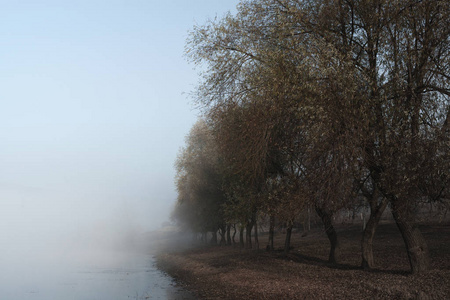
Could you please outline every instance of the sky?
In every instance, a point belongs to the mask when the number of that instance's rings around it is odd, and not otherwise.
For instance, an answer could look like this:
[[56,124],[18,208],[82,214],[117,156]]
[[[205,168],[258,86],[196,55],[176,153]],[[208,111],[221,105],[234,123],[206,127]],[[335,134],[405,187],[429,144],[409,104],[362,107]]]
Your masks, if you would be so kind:
[[199,79],[198,72],[183,56],[186,38],[194,26],[236,10],[237,0],[121,0],[86,0],[76,1],[52,0],[0,1],[0,221],[0,234],[4,239],[39,238],[45,234],[66,232],[99,227],[135,226],[145,231],[155,229],[168,219],[176,198],[174,161],[198,115],[189,96]]

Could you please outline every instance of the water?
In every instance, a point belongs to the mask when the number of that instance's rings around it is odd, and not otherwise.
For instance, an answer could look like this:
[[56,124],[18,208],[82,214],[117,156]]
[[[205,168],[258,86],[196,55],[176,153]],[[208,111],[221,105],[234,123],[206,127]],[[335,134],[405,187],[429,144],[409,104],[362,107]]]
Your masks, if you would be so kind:
[[[54,300],[72,300],[159,299],[195,299],[190,294],[176,286],[172,279],[157,269],[151,251],[161,243],[161,239],[166,237],[162,234],[144,234],[141,226],[131,218],[94,211],[90,217],[91,210],[83,206],[76,210],[69,209],[66,201],[47,202],[42,199],[24,197],[23,201],[10,201],[5,203],[4,195],[0,192],[0,201],[2,205],[0,212],[0,300]],[[176,240],[177,236],[170,239]]]
[[31,253],[20,255],[15,254],[8,257],[3,256],[0,261],[0,299],[28,299],[32,300],[49,299],[103,300],[120,299],[195,299],[191,294],[177,286],[172,279],[156,268],[154,257],[148,254],[123,252],[92,251],[83,253],[78,251],[65,251],[65,253],[51,253],[35,255]]

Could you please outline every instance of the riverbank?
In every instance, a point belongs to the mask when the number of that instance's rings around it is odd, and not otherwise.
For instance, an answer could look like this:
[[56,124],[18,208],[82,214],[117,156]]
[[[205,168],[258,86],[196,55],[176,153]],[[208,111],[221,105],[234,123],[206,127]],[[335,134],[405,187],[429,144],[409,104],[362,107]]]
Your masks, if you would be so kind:
[[[354,227],[339,228],[340,248],[338,265],[331,265],[326,262],[328,253],[328,240],[322,230],[311,231],[305,237],[300,233],[294,233],[292,240],[293,249],[286,255],[280,250],[272,252],[249,250],[241,250],[235,246],[217,247],[203,247],[175,252],[168,252],[157,255],[157,266],[174,278],[183,286],[194,293],[201,299],[368,299],[450,299],[450,225],[423,226],[422,230],[430,248],[433,270],[425,274],[410,275],[407,257],[401,237],[394,224],[384,224],[379,226],[374,243],[374,252],[377,269],[368,273],[360,269],[360,228]],[[280,233],[276,236],[276,248],[283,245],[284,234]],[[260,241],[266,241],[267,236],[261,236]]]

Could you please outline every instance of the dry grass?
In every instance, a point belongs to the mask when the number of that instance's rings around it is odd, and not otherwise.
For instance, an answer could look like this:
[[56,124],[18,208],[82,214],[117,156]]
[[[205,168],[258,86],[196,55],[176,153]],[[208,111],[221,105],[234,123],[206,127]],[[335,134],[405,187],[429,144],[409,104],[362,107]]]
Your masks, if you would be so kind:
[[[408,261],[401,236],[394,224],[381,224],[375,238],[374,252],[377,268],[369,272],[360,269],[360,227],[339,227],[340,248],[339,253],[339,264],[331,265],[326,262],[328,255],[328,241],[324,232],[320,230],[312,231],[303,238],[299,232],[292,236],[293,251],[287,256],[280,250],[272,252],[248,250],[241,250],[235,247],[201,247],[177,253],[173,252],[158,255],[158,266],[176,279],[203,299],[362,299],[450,299],[450,225],[430,225],[421,227],[429,246],[432,259],[433,270],[424,274],[410,276]],[[280,233],[276,239],[276,245],[283,245],[284,235]],[[263,235],[259,241],[267,240]]]

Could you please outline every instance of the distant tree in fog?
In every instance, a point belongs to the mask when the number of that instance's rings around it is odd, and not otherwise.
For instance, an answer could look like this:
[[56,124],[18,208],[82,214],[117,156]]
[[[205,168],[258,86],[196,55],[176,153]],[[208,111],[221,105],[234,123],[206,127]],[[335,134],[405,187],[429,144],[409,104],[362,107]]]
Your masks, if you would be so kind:
[[218,154],[211,132],[207,125],[203,120],[199,120],[194,126],[186,140],[187,146],[181,150],[176,162],[177,176],[176,181],[178,193],[178,200],[174,215],[175,219],[197,232],[212,232],[213,236],[212,243],[217,243],[217,238],[216,234],[219,229],[223,229],[225,225],[224,221],[222,205],[225,199],[224,193],[222,189],[222,176],[220,171]]

